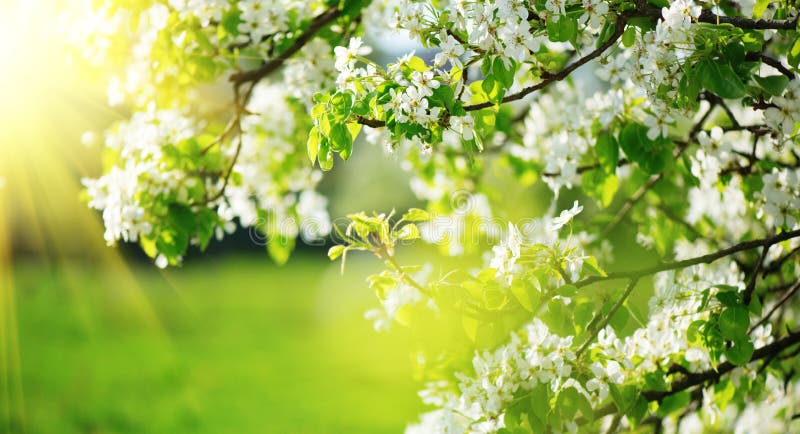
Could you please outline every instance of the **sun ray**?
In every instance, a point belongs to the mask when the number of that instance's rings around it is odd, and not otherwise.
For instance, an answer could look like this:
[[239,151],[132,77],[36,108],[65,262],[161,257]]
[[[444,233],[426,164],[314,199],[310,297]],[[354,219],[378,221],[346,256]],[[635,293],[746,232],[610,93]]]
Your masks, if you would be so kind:
[[[24,424],[24,397],[22,384],[21,369],[16,313],[15,291],[13,287],[11,253],[7,217],[4,212],[0,212],[0,353],[0,372],[3,389],[4,401],[3,413],[9,416],[7,420],[8,425],[19,423]],[[0,187],[0,210],[6,210],[8,205],[6,189]],[[8,426],[8,431],[19,427]]]

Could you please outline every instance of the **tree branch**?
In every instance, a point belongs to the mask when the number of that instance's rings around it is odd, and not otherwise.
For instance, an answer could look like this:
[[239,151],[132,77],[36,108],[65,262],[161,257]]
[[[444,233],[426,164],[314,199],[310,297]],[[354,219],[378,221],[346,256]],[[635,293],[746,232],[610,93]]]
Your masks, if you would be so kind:
[[285,61],[301,49],[307,43],[312,39],[315,34],[340,16],[341,12],[337,7],[332,7],[323,13],[313,18],[307,29],[295,40],[293,44],[278,56],[269,60],[257,69],[246,71],[231,75],[228,80],[239,85],[248,82],[257,82],[281,67]]
[[[642,199],[647,192],[658,182],[663,178],[665,171],[651,175],[646,184],[641,187],[629,198],[626,201],[608,225],[603,230],[601,237],[608,235],[627,215],[638,201]],[[674,151],[674,158],[678,158],[688,146],[691,141],[695,140],[707,120],[716,107],[716,101],[709,101],[710,106],[697,122],[693,126],[686,141],[674,141],[678,145],[676,153]]]
[[732,17],[716,15],[709,10],[703,10],[697,21],[710,24],[729,24],[742,29],[757,30],[773,29],[778,30],[794,30],[797,26],[798,20],[798,16],[785,20],[757,19],[757,20],[740,17]]
[[783,256],[776,260],[772,262],[769,266],[765,267],[762,274],[762,278],[775,271],[780,270],[784,263],[794,255],[800,252],[800,245],[799,245]]
[[646,184],[642,185],[632,196],[628,198],[619,211],[615,215],[611,221],[606,225],[601,234],[601,238],[605,238],[610,233],[618,226],[633,208],[657,182],[663,178],[664,172],[661,172],[657,174],[651,175]]
[[599,332],[607,326],[613,317],[630,295],[638,281],[638,277],[634,277],[628,284],[623,294],[598,326],[590,329],[591,336],[580,346],[576,352],[576,360],[583,353],[596,338]]
[[759,326],[767,322],[772,315],[784,304],[800,289],[800,280],[796,280],[789,288],[786,292],[767,313],[755,324],[749,329],[748,333],[750,332]]
[[[516,93],[504,97],[500,103],[504,103],[519,100],[528,95],[544,88],[555,82],[560,81],[564,79],[581,66],[598,57],[615,44],[625,31],[625,27],[628,17],[626,14],[618,17],[614,32],[609,39],[594,50],[569,65],[556,74],[544,73],[542,81],[534,85],[527,87]],[[485,102],[464,106],[465,111],[473,111],[494,106],[496,104],[486,100]]]
[[[562,80],[579,67],[599,56],[609,48],[614,45],[624,32],[628,16],[624,14],[617,19],[615,31],[609,39],[596,49],[568,66],[558,73],[553,75],[546,75],[543,81],[537,84],[523,89],[519,92],[507,96],[502,99],[502,103],[518,100],[529,94],[546,87],[554,82]],[[714,24],[730,24],[743,29],[783,29],[790,30],[797,28],[798,16],[788,20],[755,20],[737,17],[729,17],[719,16],[705,9],[697,21]],[[465,111],[472,111],[490,107],[495,104],[486,100],[486,102],[464,106]],[[645,14],[645,16],[654,16],[655,12]],[[770,63],[762,59],[766,63]]]
[[[673,382],[669,391],[645,391],[641,394],[649,401],[661,401],[666,397],[673,394],[710,381],[718,381],[725,374],[738,367],[727,360],[717,366],[716,369],[712,369],[703,372],[690,374]],[[800,343],[800,331],[795,331],[783,338],[772,343],[755,350],[750,360],[752,362],[769,357],[773,357],[789,347],[796,344]]]
[[761,254],[747,283],[746,287],[743,294],[743,301],[745,305],[749,305],[754,291],[758,275],[771,245],[765,245],[762,250]]
[[776,59],[759,52],[751,52],[746,54],[745,60],[750,61],[759,61],[774,68],[790,79],[794,79],[795,75],[792,71],[783,65],[782,62]]
[[372,128],[378,128],[383,127],[387,124],[383,121],[364,117],[360,115],[356,115],[356,122],[363,125],[368,126]]
[[[618,16],[614,33],[602,44],[594,50],[569,65],[557,73],[553,74],[545,72],[542,75],[543,80],[537,84],[524,88],[518,92],[505,96],[500,103],[501,104],[519,100],[532,93],[545,88],[551,84],[565,79],[575,70],[592,60],[598,57],[615,44],[625,31],[625,26],[629,18],[638,17],[644,17],[661,18],[661,10],[657,8],[641,8]],[[756,20],[739,17],[718,16],[709,10],[703,10],[697,21],[712,24],[729,24],[742,29],[764,29],[791,30],[797,27],[799,15],[787,20],[768,20],[760,19]],[[790,78],[794,78],[794,74],[777,60],[760,53],[748,53],[749,60],[759,60],[777,69],[782,73]],[[384,121],[357,116],[356,121],[361,124],[375,128],[386,126]],[[488,100],[480,103],[463,106],[467,112],[491,107],[496,104]]]
[[694,265],[713,262],[722,258],[741,252],[757,248],[770,246],[792,238],[800,237],[800,229],[786,232],[771,237],[743,242],[717,252],[688,259],[669,263],[665,263],[641,269],[608,273],[606,277],[596,276],[590,276],[573,284],[578,288],[599,282],[610,280],[639,278],[660,272],[684,268]]

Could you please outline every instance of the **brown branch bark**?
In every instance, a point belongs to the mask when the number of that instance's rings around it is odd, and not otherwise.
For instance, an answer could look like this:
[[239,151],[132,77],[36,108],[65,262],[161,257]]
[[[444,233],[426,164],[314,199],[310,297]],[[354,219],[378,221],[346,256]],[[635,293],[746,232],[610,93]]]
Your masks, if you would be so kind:
[[[530,94],[546,87],[553,83],[564,79],[577,69],[592,60],[598,57],[615,44],[625,31],[625,27],[628,17],[626,14],[618,17],[614,32],[609,39],[587,55],[582,57],[555,74],[544,73],[542,81],[536,84],[525,88],[518,92],[505,96],[500,103],[505,103],[518,100]],[[486,102],[468,105],[463,108],[467,111],[473,111],[491,107],[496,104],[487,100]]]
[[720,16],[715,14],[709,10],[703,10],[697,21],[710,24],[729,24],[742,29],[759,30],[771,29],[780,30],[794,30],[797,26],[798,20],[798,16],[785,20],[757,19],[757,20],[740,17],[734,17]]
[[228,80],[238,85],[248,82],[257,82],[281,67],[285,61],[300,50],[313,38],[316,33],[339,17],[342,12],[336,7],[331,7],[325,12],[312,19],[311,23],[304,33],[297,38],[292,45],[279,55],[266,62],[259,68],[234,74]]
[[[737,366],[728,361],[720,364],[714,369],[698,373],[692,373],[672,382],[670,390],[666,391],[645,391],[641,394],[649,401],[660,401],[672,394],[677,393],[695,386],[701,385],[709,381],[718,381],[725,374],[736,368]],[[749,362],[751,362],[778,355],[779,353],[796,344],[800,343],[800,331],[795,331],[781,339],[755,350]]]
[[608,273],[606,277],[598,276],[591,276],[575,283],[574,285],[579,288],[602,281],[639,278],[660,272],[684,268],[694,265],[713,262],[720,259],[737,253],[761,247],[770,246],[792,238],[800,237],[800,229],[786,232],[771,237],[743,242],[717,252],[688,259],[669,263],[665,263],[640,269]]

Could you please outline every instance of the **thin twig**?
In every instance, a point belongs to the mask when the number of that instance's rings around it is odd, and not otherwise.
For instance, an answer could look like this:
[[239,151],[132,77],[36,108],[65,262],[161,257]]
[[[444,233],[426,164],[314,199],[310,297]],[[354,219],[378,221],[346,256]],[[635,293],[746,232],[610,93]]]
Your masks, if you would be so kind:
[[665,263],[640,269],[616,272],[611,272],[604,276],[591,276],[577,282],[574,285],[579,288],[602,281],[638,278],[664,271],[680,269],[699,264],[710,263],[725,257],[741,252],[761,247],[770,246],[792,238],[800,237],[800,229],[786,232],[771,237],[743,242],[717,252],[683,260],[669,263]]
[[628,284],[624,292],[620,298],[614,305],[599,325],[590,331],[591,335],[587,339],[578,349],[576,352],[576,358],[580,358],[580,356],[596,338],[600,331],[604,329],[609,323],[618,310],[619,310],[632,292],[639,278],[634,276]]
[[797,26],[798,20],[798,16],[785,20],[759,19],[755,20],[741,17],[733,17],[716,15],[709,10],[703,10],[698,19],[699,22],[711,24],[729,24],[742,29],[756,30],[757,29],[764,30],[768,29],[783,30],[794,30]]
[[632,209],[656,183],[662,179],[664,172],[660,172],[651,176],[646,184],[642,186],[630,197],[626,201],[621,208],[615,215],[613,219],[606,225],[601,234],[600,238],[605,238],[614,228],[620,224]]
[[[668,396],[701,384],[711,381],[717,381],[725,374],[738,367],[729,361],[725,361],[717,366],[716,369],[711,369],[703,372],[691,374],[674,381],[668,391],[645,391],[641,394],[649,401],[657,401],[659,402]],[[771,357],[780,353],[793,345],[800,343],[800,331],[795,331],[783,338],[772,343],[755,350],[749,362],[751,362]]]
[[[564,79],[577,69],[592,60],[598,57],[611,47],[615,45],[624,32],[628,16],[626,15],[620,15],[617,20],[614,33],[610,37],[610,38],[594,50],[569,65],[555,74],[544,73],[542,81],[534,85],[524,88],[518,92],[505,96],[500,103],[504,103],[519,100],[530,94],[546,87],[553,83]],[[467,111],[473,111],[494,106],[495,102],[487,101],[482,103],[468,105],[463,108]]]
[[250,71],[246,71],[231,75],[229,81],[239,84],[247,82],[257,82],[281,67],[285,61],[301,49],[307,43],[312,39],[315,34],[340,16],[341,10],[334,6],[323,13],[313,18],[305,32],[298,37],[291,46],[276,57],[271,59],[258,68]]
[[750,327],[748,333],[752,332],[756,328],[761,325],[765,324],[773,314],[795,294],[800,288],[800,280],[796,280],[789,288],[784,294],[768,312],[757,323]]
[[749,305],[752,297],[753,292],[755,288],[756,283],[758,274],[762,266],[764,260],[768,252],[772,245],[767,245],[763,247],[762,252],[747,283],[743,296],[743,301],[745,305]]

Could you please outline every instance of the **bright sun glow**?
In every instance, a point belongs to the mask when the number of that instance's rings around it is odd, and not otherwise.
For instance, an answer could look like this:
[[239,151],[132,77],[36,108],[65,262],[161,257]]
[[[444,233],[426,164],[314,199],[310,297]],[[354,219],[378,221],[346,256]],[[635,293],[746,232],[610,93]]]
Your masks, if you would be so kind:
[[58,41],[54,25],[56,18],[52,7],[42,7],[41,1],[12,0],[10,5],[0,1],[0,94],[2,98],[0,102],[3,118],[8,122],[10,117],[17,122],[22,121],[21,116],[29,115],[33,105],[40,103],[41,90],[51,87],[52,83],[58,81],[59,72],[51,69],[59,64],[54,59],[55,45],[53,41]]

